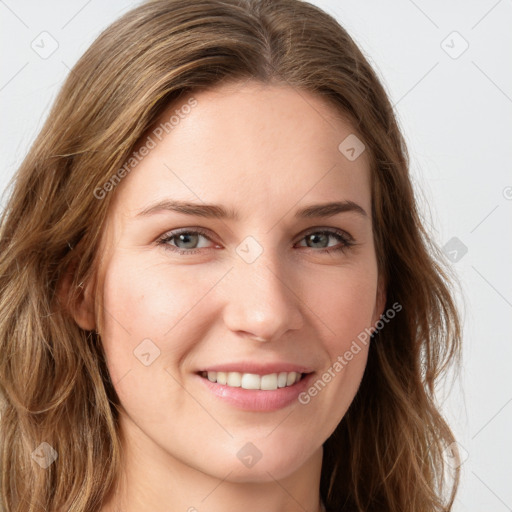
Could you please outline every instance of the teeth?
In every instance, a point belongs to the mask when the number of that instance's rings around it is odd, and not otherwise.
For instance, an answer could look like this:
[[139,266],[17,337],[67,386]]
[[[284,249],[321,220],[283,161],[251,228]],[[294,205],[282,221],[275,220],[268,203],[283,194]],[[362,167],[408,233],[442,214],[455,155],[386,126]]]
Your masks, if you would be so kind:
[[209,371],[202,373],[203,377],[207,377],[209,381],[214,382],[232,387],[241,387],[250,390],[275,390],[293,385],[301,379],[302,374],[295,372],[286,372],[274,373],[261,376],[257,374],[234,372],[221,372]]
[[294,372],[289,372],[287,376],[287,386],[289,386],[295,383],[296,377],[296,373]]
[[241,386],[242,374],[237,372],[229,372],[227,375],[227,385],[231,387],[239,387]]
[[261,386],[261,378],[259,375],[255,374],[244,373],[242,376],[241,381],[241,387],[245,389],[261,389],[260,384]]
[[287,372],[280,372],[277,379],[277,384],[279,388],[285,387],[287,384]]
[[275,373],[273,374],[265,375],[261,377],[261,381],[260,388],[263,390],[275,390],[278,388],[277,381],[277,374]]

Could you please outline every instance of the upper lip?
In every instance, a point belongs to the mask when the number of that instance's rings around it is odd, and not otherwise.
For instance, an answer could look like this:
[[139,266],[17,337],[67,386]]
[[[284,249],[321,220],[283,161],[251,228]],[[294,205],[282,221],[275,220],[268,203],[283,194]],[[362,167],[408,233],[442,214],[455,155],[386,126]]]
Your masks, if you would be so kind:
[[313,371],[311,368],[301,365],[285,362],[277,362],[264,364],[246,361],[239,362],[228,362],[215,365],[210,365],[203,368],[198,373],[211,371],[249,373],[253,374],[266,375],[275,373],[286,372],[309,373]]

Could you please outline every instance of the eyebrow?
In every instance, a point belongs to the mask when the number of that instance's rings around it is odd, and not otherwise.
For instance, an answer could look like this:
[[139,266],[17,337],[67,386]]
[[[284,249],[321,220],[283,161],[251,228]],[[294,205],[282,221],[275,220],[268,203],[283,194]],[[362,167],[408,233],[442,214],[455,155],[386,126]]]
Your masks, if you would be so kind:
[[[168,199],[164,199],[146,207],[137,214],[136,217],[143,217],[148,216],[165,211],[170,211],[193,216],[216,219],[225,219],[237,221],[241,218],[234,209],[227,209],[221,205],[192,203]],[[327,218],[341,213],[350,212],[354,212],[365,217],[368,216],[365,210],[358,204],[349,200],[310,205],[295,212],[295,218]]]

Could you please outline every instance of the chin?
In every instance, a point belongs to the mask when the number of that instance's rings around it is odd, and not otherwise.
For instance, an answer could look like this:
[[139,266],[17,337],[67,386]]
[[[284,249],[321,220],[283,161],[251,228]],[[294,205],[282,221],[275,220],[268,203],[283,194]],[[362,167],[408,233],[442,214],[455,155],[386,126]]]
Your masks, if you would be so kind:
[[[215,468],[215,475],[224,478],[229,474],[228,481],[243,483],[264,483],[284,479],[291,475],[306,463],[314,454],[313,448],[310,454],[305,454],[303,445],[299,443],[295,447],[274,443],[270,443],[263,447],[262,442],[258,445],[261,449],[255,447],[258,441],[253,444],[248,442],[242,449],[237,449],[235,457],[231,458],[230,463],[223,464]],[[226,463],[228,457],[222,457]],[[213,468],[209,467],[211,475]]]

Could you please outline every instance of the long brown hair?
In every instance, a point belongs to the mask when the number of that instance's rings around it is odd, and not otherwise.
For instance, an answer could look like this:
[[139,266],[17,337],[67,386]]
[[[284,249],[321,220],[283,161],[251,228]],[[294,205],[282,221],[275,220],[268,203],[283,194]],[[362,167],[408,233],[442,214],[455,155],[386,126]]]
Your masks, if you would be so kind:
[[[438,379],[460,355],[460,322],[451,292],[452,277],[443,262],[439,251],[422,225],[410,179],[407,149],[384,88],[356,44],[334,18],[309,3],[298,0],[152,0],[132,10],[104,31],[72,69],[39,135],[14,178],[12,190],[0,223],[0,390],[1,501],[6,512],[55,510],[96,511],[111,491],[120,470],[119,401],[108,372],[99,333],[81,329],[71,317],[68,306],[79,299],[85,282],[95,282],[102,229],[115,189],[98,199],[98,192],[118,172],[144,134],[167,105],[183,95],[231,80],[254,79],[264,83],[279,83],[320,96],[349,119],[364,141],[371,160],[372,216],[379,271],[387,288],[387,305],[399,303],[403,309],[385,328],[374,334],[362,383],[350,409],[325,444],[320,493],[329,511],[428,512],[450,510],[459,480],[458,470],[447,476],[442,451],[455,441],[440,412],[433,392]],[[70,274],[68,305],[59,301],[58,289]],[[38,463],[38,457],[58,456],[47,468]],[[98,299],[96,317],[102,314]]]

